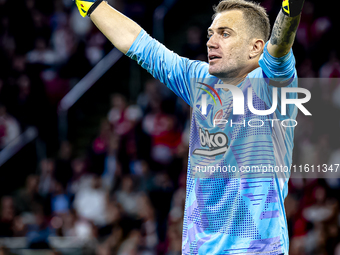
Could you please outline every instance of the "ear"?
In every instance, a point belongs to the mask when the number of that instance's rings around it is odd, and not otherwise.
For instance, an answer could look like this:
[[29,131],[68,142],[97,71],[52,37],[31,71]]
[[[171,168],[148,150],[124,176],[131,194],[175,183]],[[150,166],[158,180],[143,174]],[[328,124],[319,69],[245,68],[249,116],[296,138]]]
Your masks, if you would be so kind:
[[249,58],[252,59],[258,57],[262,54],[265,44],[263,40],[261,39],[254,39],[256,38],[252,39],[250,43],[250,47]]

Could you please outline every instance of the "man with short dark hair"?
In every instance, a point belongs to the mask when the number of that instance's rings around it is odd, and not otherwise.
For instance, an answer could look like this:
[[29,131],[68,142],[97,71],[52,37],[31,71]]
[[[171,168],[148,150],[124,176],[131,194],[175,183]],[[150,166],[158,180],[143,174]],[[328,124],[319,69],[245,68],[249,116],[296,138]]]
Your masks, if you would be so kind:
[[[291,49],[299,22],[304,0],[284,0],[269,41],[269,22],[265,10],[257,4],[243,0],[223,0],[216,6],[212,24],[208,29],[208,40],[207,45],[209,63],[194,61],[180,57],[149,36],[140,26],[108,5],[104,0],[89,1],[75,0],[82,16],[88,15],[95,24],[118,49],[136,61],[156,78],[165,84],[193,108],[192,112],[185,210],[183,229],[182,255],[201,254],[245,254],[288,255],[289,241],[283,201],[287,194],[288,172],[283,170],[291,164],[292,156],[294,126],[286,124],[287,119],[295,121],[297,109],[290,104],[284,109],[280,108],[281,91],[278,87],[297,88],[295,60]],[[237,105],[244,108],[242,114],[233,112]],[[244,105],[243,100],[248,94],[250,99]],[[289,93],[288,98],[297,98],[293,93]],[[269,171],[275,168],[281,171]],[[228,84],[228,89],[221,84]],[[275,101],[278,106],[275,110]]]

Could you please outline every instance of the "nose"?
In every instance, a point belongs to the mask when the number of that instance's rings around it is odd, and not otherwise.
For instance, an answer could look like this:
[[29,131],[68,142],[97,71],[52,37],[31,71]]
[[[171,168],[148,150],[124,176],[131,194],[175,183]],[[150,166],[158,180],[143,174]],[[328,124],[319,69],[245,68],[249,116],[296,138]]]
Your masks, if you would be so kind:
[[209,41],[208,39],[206,46],[207,44],[208,49],[213,48],[218,48],[217,37],[214,33],[209,39]]

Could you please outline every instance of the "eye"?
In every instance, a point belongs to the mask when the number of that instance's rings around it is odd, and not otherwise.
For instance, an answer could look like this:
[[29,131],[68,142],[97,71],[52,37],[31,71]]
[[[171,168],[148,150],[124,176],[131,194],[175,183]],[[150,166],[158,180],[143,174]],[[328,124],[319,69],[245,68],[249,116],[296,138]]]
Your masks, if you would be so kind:
[[209,40],[211,38],[212,34],[208,34],[207,37]]
[[228,37],[229,35],[229,34],[225,32],[221,35],[224,37]]

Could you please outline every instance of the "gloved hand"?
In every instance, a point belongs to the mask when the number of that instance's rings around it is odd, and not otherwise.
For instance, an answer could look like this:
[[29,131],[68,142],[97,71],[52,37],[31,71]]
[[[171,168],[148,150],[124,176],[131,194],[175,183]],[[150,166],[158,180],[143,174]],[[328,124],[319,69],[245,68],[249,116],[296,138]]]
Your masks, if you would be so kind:
[[93,11],[103,0],[75,0],[75,2],[82,17],[89,16]]

